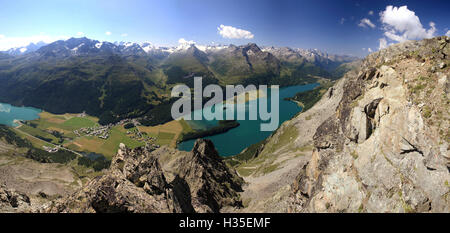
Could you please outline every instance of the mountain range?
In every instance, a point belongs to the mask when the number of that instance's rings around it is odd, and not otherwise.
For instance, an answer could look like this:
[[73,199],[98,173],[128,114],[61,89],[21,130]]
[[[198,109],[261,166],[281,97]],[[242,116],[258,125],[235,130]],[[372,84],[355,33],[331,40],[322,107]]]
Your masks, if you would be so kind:
[[[108,169],[104,169],[101,174],[89,179],[75,171],[66,164],[43,164],[23,158],[23,150],[29,143],[5,127],[0,127],[0,153],[4,162],[0,169],[5,185],[0,184],[0,212],[89,213],[119,212],[138,213],[144,212],[197,213],[322,213],[326,212],[339,213],[404,213],[431,212],[446,213],[450,211],[450,166],[449,141],[450,115],[449,111],[450,83],[448,79],[450,72],[450,38],[445,36],[399,43],[369,55],[340,79],[325,87],[316,103],[283,124],[265,140],[249,147],[237,155],[224,158],[219,156],[212,141],[205,139],[198,139],[190,153],[164,146],[157,149],[142,147],[131,149],[121,144]],[[272,60],[274,55],[263,54],[266,61]],[[283,60],[289,60],[292,55],[287,55]],[[241,48],[251,50],[251,46]]]
[[15,47],[16,48],[11,48],[5,51],[1,51],[4,53],[6,53],[10,55],[20,55],[25,54],[36,51],[37,50],[41,47],[47,45],[47,43],[46,43],[42,41],[35,43],[31,43],[25,46]]
[[0,54],[0,101],[20,105],[36,107],[54,113],[73,113],[85,111],[89,114],[100,117],[100,122],[104,124],[131,117],[140,117],[143,124],[151,125],[170,120],[168,108],[171,102],[170,90],[173,85],[181,83],[193,86],[193,76],[203,76],[203,84],[216,83],[221,85],[234,84],[265,84],[292,85],[317,82],[318,78],[335,79],[339,77],[335,72],[341,64],[358,60],[354,57],[331,55],[315,50],[308,50],[285,48],[261,47],[252,43],[240,46],[230,45],[204,46],[186,43],[173,47],[159,47],[147,42],[142,43],[120,42],[103,42],[86,38],[71,38],[67,40],[61,40],[45,45],[41,43],[33,44],[23,48],[17,48]]

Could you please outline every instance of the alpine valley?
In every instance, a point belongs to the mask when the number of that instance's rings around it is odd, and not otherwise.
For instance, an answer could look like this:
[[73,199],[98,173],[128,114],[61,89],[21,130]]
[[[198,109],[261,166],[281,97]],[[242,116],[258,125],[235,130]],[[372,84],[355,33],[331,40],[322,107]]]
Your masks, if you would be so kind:
[[157,47],[148,42],[139,44],[127,42],[110,43],[84,38],[73,38],[54,42],[50,44],[38,43],[21,48],[11,49],[0,54],[0,102],[21,106],[35,107],[56,114],[85,112],[90,115],[98,117],[100,124],[114,123],[127,118],[138,118],[143,125],[155,125],[170,121],[170,107],[174,100],[170,98],[171,87],[180,82],[192,87],[194,75],[203,77],[203,86],[212,83],[223,85],[230,84],[263,84],[267,85],[274,84],[285,86],[317,82],[321,79],[333,80],[339,78],[346,69],[342,70],[340,65],[357,60],[357,57],[329,55],[316,50],[308,50],[285,48],[260,48],[256,44],[216,46],[197,46],[188,42],[175,47]]
[[[12,50],[0,54],[0,102],[20,106],[35,107],[25,110],[39,114],[38,120],[16,121],[14,127],[0,126],[0,212],[78,213],[147,212],[168,213],[321,212],[450,212],[449,102],[450,38],[444,35],[434,38],[398,43],[370,54],[362,60],[347,56],[329,55],[320,51],[288,48],[260,47],[255,44],[204,46],[186,43],[176,47],[158,47],[148,43],[112,43],[80,38],[57,41],[37,48]],[[286,98],[303,106],[303,110],[284,123],[268,137],[233,156],[221,157],[212,141],[198,138],[191,151],[181,151],[175,148],[180,132],[193,132],[191,126],[182,120],[175,124],[170,118],[171,88],[180,82],[192,86],[194,76],[202,76],[204,83],[226,84],[274,84],[289,86],[317,83],[317,87]],[[8,112],[9,106],[4,105],[2,112]]]

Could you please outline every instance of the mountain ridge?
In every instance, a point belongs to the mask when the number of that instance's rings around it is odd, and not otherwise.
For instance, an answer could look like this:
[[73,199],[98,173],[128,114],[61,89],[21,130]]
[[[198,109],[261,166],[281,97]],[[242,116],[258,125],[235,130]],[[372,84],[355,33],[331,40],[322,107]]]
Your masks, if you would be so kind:
[[215,83],[223,86],[229,84],[265,84],[292,85],[316,82],[318,77],[333,78],[329,72],[305,60],[300,63],[287,64],[282,62],[275,56],[259,48],[256,44],[204,47],[191,44],[183,44],[175,48],[157,47],[147,42],[140,44],[125,42],[102,42],[84,37],[57,41],[41,47],[35,51],[20,55],[6,55],[0,57],[0,97],[0,101],[18,105],[22,105],[40,108],[53,113],[77,113],[85,111],[89,114],[99,117],[102,124],[112,123],[127,118],[142,118],[143,124],[158,124],[171,120],[167,108],[173,100],[170,96],[170,88],[178,82],[193,87],[193,76],[203,76],[205,85]]
[[[103,176],[95,178],[82,189],[73,194],[57,200],[43,207],[38,211],[55,213],[68,212],[90,212],[103,213],[126,212],[133,213],[148,212],[159,213],[164,212],[171,213],[209,213],[218,212],[223,206],[241,206],[237,192],[241,190],[242,180],[222,162],[210,140],[197,140],[193,150],[189,152],[174,152],[181,155],[173,155],[173,151],[164,150],[165,155],[160,152],[152,153],[143,148],[128,149],[122,143],[117,155],[113,159],[111,167]],[[176,163],[171,171],[165,168],[168,163]],[[171,158],[163,157],[168,153],[172,153]]]
[[[57,42],[58,43],[83,40],[84,42],[88,41],[95,42],[95,48],[100,49],[104,43],[108,47],[116,47],[117,51],[123,51],[130,47],[134,47],[136,49],[140,49],[147,53],[157,52],[169,54],[177,51],[184,50],[192,46],[196,47],[200,50],[206,53],[231,47],[246,46],[244,45],[235,45],[231,44],[227,45],[198,45],[194,43],[188,44],[182,44],[175,46],[157,46],[147,41],[139,43],[122,41],[118,42],[101,41],[84,37],[72,37],[65,40],[59,40],[49,43],[41,41],[23,46],[8,49],[0,52],[7,53],[11,55],[20,55],[36,51],[43,47]],[[329,59],[333,61],[351,62],[359,58],[346,55],[329,54],[316,49],[308,49],[284,47],[273,47],[261,46],[262,50],[269,51],[272,49],[288,48],[302,56],[312,61],[312,57],[317,56]],[[72,49],[76,47],[72,46],[69,48]],[[255,44],[253,42],[246,45]]]
[[235,167],[249,184],[241,196],[248,206],[239,212],[309,212],[448,212],[450,207],[449,193],[450,163],[448,133],[449,115],[448,100],[450,92],[448,79],[449,71],[449,38],[444,36],[418,41],[409,41],[394,45],[367,56],[358,68],[350,71],[323,95],[322,99],[311,108],[286,122],[256,150],[253,158],[248,157]]

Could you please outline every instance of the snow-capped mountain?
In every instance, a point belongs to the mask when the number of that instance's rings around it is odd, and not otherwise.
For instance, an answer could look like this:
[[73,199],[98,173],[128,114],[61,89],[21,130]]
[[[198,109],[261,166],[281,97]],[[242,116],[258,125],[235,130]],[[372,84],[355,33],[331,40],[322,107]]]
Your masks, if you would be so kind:
[[[197,54],[204,54],[199,57],[207,57],[216,60],[225,54],[240,54],[239,48],[243,46],[227,45],[198,45],[192,41],[180,40],[178,46],[157,46],[148,41],[140,43],[128,42],[112,42],[94,40],[83,37],[84,38],[72,38],[65,40],[59,40],[47,45],[44,43],[31,44],[25,47],[11,49],[6,52],[11,55],[19,55],[34,52],[44,56],[58,57],[79,56],[101,54],[117,54],[127,56],[150,56],[157,59],[164,59],[174,54],[183,54],[195,52]],[[326,53],[316,49],[307,49],[283,47],[263,47],[260,49],[246,50],[246,52],[259,51],[272,55],[282,62],[287,62],[297,64],[301,64],[305,62],[311,63],[328,71],[332,71],[337,68],[341,64],[357,60],[359,58],[343,55],[335,55]],[[257,47],[257,44],[249,47],[250,48]]]
[[151,42],[146,42],[148,41],[141,43],[140,45],[143,50],[147,53],[148,53],[153,50],[157,49],[159,47],[154,46]]
[[20,55],[36,51],[37,50],[43,46],[47,45],[47,43],[40,41],[42,42],[32,43],[28,44],[30,45],[20,47],[12,48],[2,52],[4,52],[11,55]]
[[114,42],[114,43],[103,41],[93,40],[86,38],[69,38],[71,39],[57,41],[52,43],[37,50],[38,53],[56,56],[61,56],[80,55],[100,53],[115,53],[125,55],[147,55],[145,54],[156,56],[167,56],[173,53],[187,51],[190,47],[195,47],[205,52],[208,51],[213,51],[218,49],[225,48],[225,46],[197,46],[193,44],[185,43],[176,46],[170,47],[156,46],[150,42],[137,43],[129,42]]
[[302,49],[298,48],[300,49],[296,49],[300,54],[306,58],[311,61],[313,61],[319,57],[321,58],[328,59],[335,62],[351,62],[356,60],[359,58],[346,55],[341,55],[329,54],[325,52],[323,52],[317,49]]
[[281,60],[291,62],[305,60],[328,71],[331,71],[337,68],[341,64],[355,61],[360,59],[356,57],[345,55],[341,55],[329,54],[326,52],[321,51],[317,49],[303,49],[299,48],[279,47],[264,47],[263,50],[271,53]]

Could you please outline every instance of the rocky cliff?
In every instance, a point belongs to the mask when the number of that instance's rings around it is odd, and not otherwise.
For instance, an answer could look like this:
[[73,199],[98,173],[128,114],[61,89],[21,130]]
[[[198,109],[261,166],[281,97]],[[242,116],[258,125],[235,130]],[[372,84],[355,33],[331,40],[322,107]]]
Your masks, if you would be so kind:
[[8,189],[4,184],[0,185],[0,212],[22,212],[28,210],[30,207],[30,198],[25,194],[19,191],[12,189]]
[[[192,212],[217,212],[225,205],[240,207],[239,196],[236,192],[241,190],[242,179],[232,172],[228,168],[218,156],[217,152],[211,142],[207,140],[198,140],[192,152],[180,152],[166,148],[152,152],[144,148],[138,148],[131,150],[121,144],[118,154],[114,157],[110,169],[103,175],[92,180],[81,189],[73,194],[50,203],[40,211],[44,212],[135,212],[171,213]],[[164,171],[161,166],[160,157],[173,153],[178,153],[176,169],[172,172]],[[167,159],[163,162],[171,162]]]
[[191,202],[196,212],[218,212],[224,207],[232,207],[239,208],[243,206],[238,193],[242,191],[243,179],[237,175],[235,171],[227,166],[219,156],[213,144],[210,140],[199,139],[196,142],[193,149],[190,153],[182,152],[174,149],[166,148],[155,151],[154,154],[158,157],[169,180],[180,190],[189,190]]
[[419,41],[410,41],[394,45],[370,55],[364,59],[359,67],[349,72],[324,94],[322,98],[314,107],[286,122],[259,148],[255,157],[236,166],[237,170],[247,182],[242,197],[245,208],[238,210],[244,212],[450,212],[450,197],[449,110],[449,82],[450,48],[448,36]]
[[301,169],[292,186],[293,196],[288,209],[292,211],[309,212],[450,212],[450,191],[449,116],[449,82],[448,84],[450,46],[448,37],[439,37],[433,39],[418,41],[411,41],[395,45],[370,55],[365,59],[359,73],[348,73],[337,87],[342,94],[331,115],[316,129],[312,140],[314,147],[311,158]]

